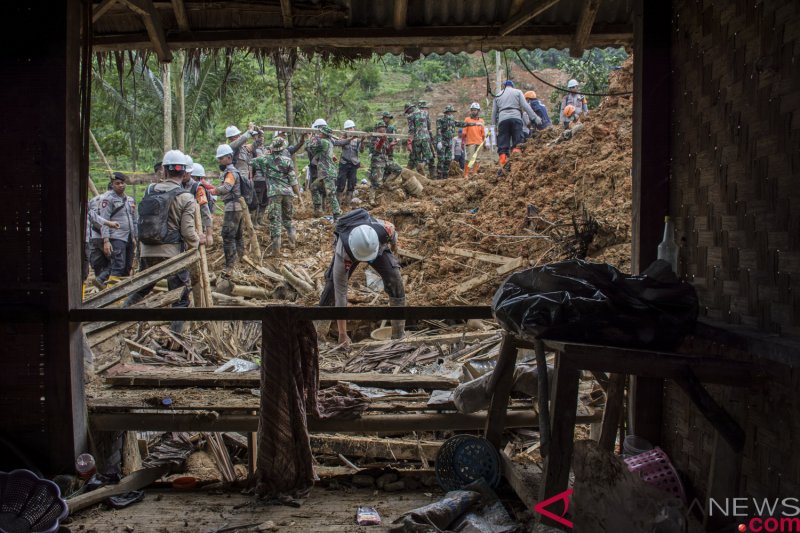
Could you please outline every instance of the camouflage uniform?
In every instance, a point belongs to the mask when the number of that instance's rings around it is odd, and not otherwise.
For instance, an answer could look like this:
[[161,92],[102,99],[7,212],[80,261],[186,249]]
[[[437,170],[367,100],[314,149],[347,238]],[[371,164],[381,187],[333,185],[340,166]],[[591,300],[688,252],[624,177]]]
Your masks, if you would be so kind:
[[255,162],[258,158],[262,158],[267,152],[263,144],[257,140],[253,145],[251,152],[254,158],[250,162],[252,169],[251,175],[253,179],[253,183],[256,200],[258,205],[253,222],[254,225],[260,225],[262,221],[262,215],[266,212],[267,208],[268,197],[267,192],[266,175],[261,167],[256,166]]
[[428,109],[428,105],[427,101],[422,100],[418,102],[418,108],[425,118],[426,126],[428,134],[428,138],[431,139],[431,157],[427,160],[428,174],[431,179],[435,178],[436,166],[435,152],[433,142],[434,134]]
[[445,110],[445,113],[437,119],[437,132],[435,142],[437,150],[438,166],[438,178],[443,179],[447,178],[450,162],[453,158],[452,147],[452,142],[457,133],[456,128],[471,127],[471,123],[454,120],[449,113],[456,111],[449,105]]
[[371,161],[369,173],[369,177],[372,189],[376,189],[381,186],[387,175],[397,175],[401,173],[402,169],[388,154],[388,146],[390,143],[388,139],[384,137],[371,137],[369,140],[369,149],[371,156]]
[[315,209],[322,207],[323,191],[329,200],[332,209],[332,213],[336,219],[341,213],[340,206],[336,194],[336,180],[338,173],[337,167],[333,160],[333,144],[329,138],[320,135],[312,138],[308,144],[308,152],[316,161],[317,173],[317,177],[311,185],[312,201]]
[[417,110],[407,115],[408,119],[408,132],[413,138],[411,145],[411,152],[409,156],[408,168],[416,170],[418,165],[425,165],[429,167],[433,160],[433,156],[431,148],[431,140],[427,115],[421,111]]
[[268,212],[270,238],[274,239],[281,237],[281,227],[285,228],[290,236],[294,233],[293,226],[293,187],[299,186],[297,180],[292,159],[280,154],[269,154],[253,161],[254,168],[262,169],[267,179],[267,195],[269,199]]

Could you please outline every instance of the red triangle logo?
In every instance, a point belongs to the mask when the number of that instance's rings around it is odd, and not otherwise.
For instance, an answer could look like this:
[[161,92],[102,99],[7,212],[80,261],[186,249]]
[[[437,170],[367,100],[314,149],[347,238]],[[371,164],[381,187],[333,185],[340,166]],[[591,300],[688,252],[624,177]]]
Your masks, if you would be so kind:
[[[569,497],[573,494],[573,489],[571,488],[558,494],[535,505],[533,510],[554,521],[569,528],[573,528],[573,523],[570,521],[564,518],[568,510],[569,504]],[[564,509],[560,516],[553,513],[544,508],[556,502],[563,500]]]

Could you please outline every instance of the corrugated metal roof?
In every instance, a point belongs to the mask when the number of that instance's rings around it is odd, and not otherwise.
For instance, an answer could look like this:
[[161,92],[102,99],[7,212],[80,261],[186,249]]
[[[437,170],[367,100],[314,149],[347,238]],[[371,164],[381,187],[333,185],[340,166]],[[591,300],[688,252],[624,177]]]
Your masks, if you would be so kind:
[[[183,0],[190,28],[190,32],[180,32],[172,2],[161,1],[153,3],[171,48],[243,46],[261,47],[296,46],[313,48],[350,49],[414,53],[471,51],[496,48],[529,48],[568,47],[585,2],[581,0],[562,0],[505,37],[499,35],[500,28],[524,2],[518,0],[291,0],[292,27],[285,27],[280,0],[249,0],[227,1]],[[149,39],[141,16],[127,8],[123,2],[118,2],[98,19],[94,26],[95,46],[100,49],[149,48]],[[633,0],[602,0],[599,6],[589,45],[625,44],[631,41]],[[395,19],[396,2],[407,3],[405,17],[397,27]],[[101,0],[94,0],[95,8]]]

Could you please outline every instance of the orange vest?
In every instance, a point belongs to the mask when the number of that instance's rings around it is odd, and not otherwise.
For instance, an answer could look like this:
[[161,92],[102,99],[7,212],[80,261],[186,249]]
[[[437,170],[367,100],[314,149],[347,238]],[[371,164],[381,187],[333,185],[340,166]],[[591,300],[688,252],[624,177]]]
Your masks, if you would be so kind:
[[[465,145],[479,145],[484,141],[485,135],[485,131],[483,127],[467,127],[463,129]],[[463,122],[484,124],[483,118],[476,118],[466,117]]]

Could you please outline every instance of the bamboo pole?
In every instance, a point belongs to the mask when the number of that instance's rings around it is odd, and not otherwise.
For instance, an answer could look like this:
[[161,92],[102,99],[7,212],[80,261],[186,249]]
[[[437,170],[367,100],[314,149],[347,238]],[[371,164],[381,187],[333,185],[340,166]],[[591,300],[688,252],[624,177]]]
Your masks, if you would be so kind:
[[[206,246],[202,243],[199,247],[199,260],[200,280],[202,287],[202,291],[204,302],[204,306],[209,307],[213,307],[213,300],[208,267],[207,254]],[[196,204],[195,215],[195,223],[196,229],[199,235],[203,235],[202,224],[202,219],[200,211],[200,206]]]
[[245,227],[250,236],[249,238],[250,244],[250,251],[261,261],[261,251],[260,247],[250,214],[249,209],[244,199],[240,197],[239,202],[243,210],[243,216]]
[[[395,139],[408,139],[410,135],[404,134],[392,134],[386,133],[382,134],[375,132],[352,131],[338,130],[333,130],[334,133],[340,136],[359,137],[385,136],[386,138]],[[265,125],[257,127],[261,130],[268,131],[280,131],[300,133],[310,133],[312,134],[319,133],[319,129],[315,128],[294,127],[286,126]]]

